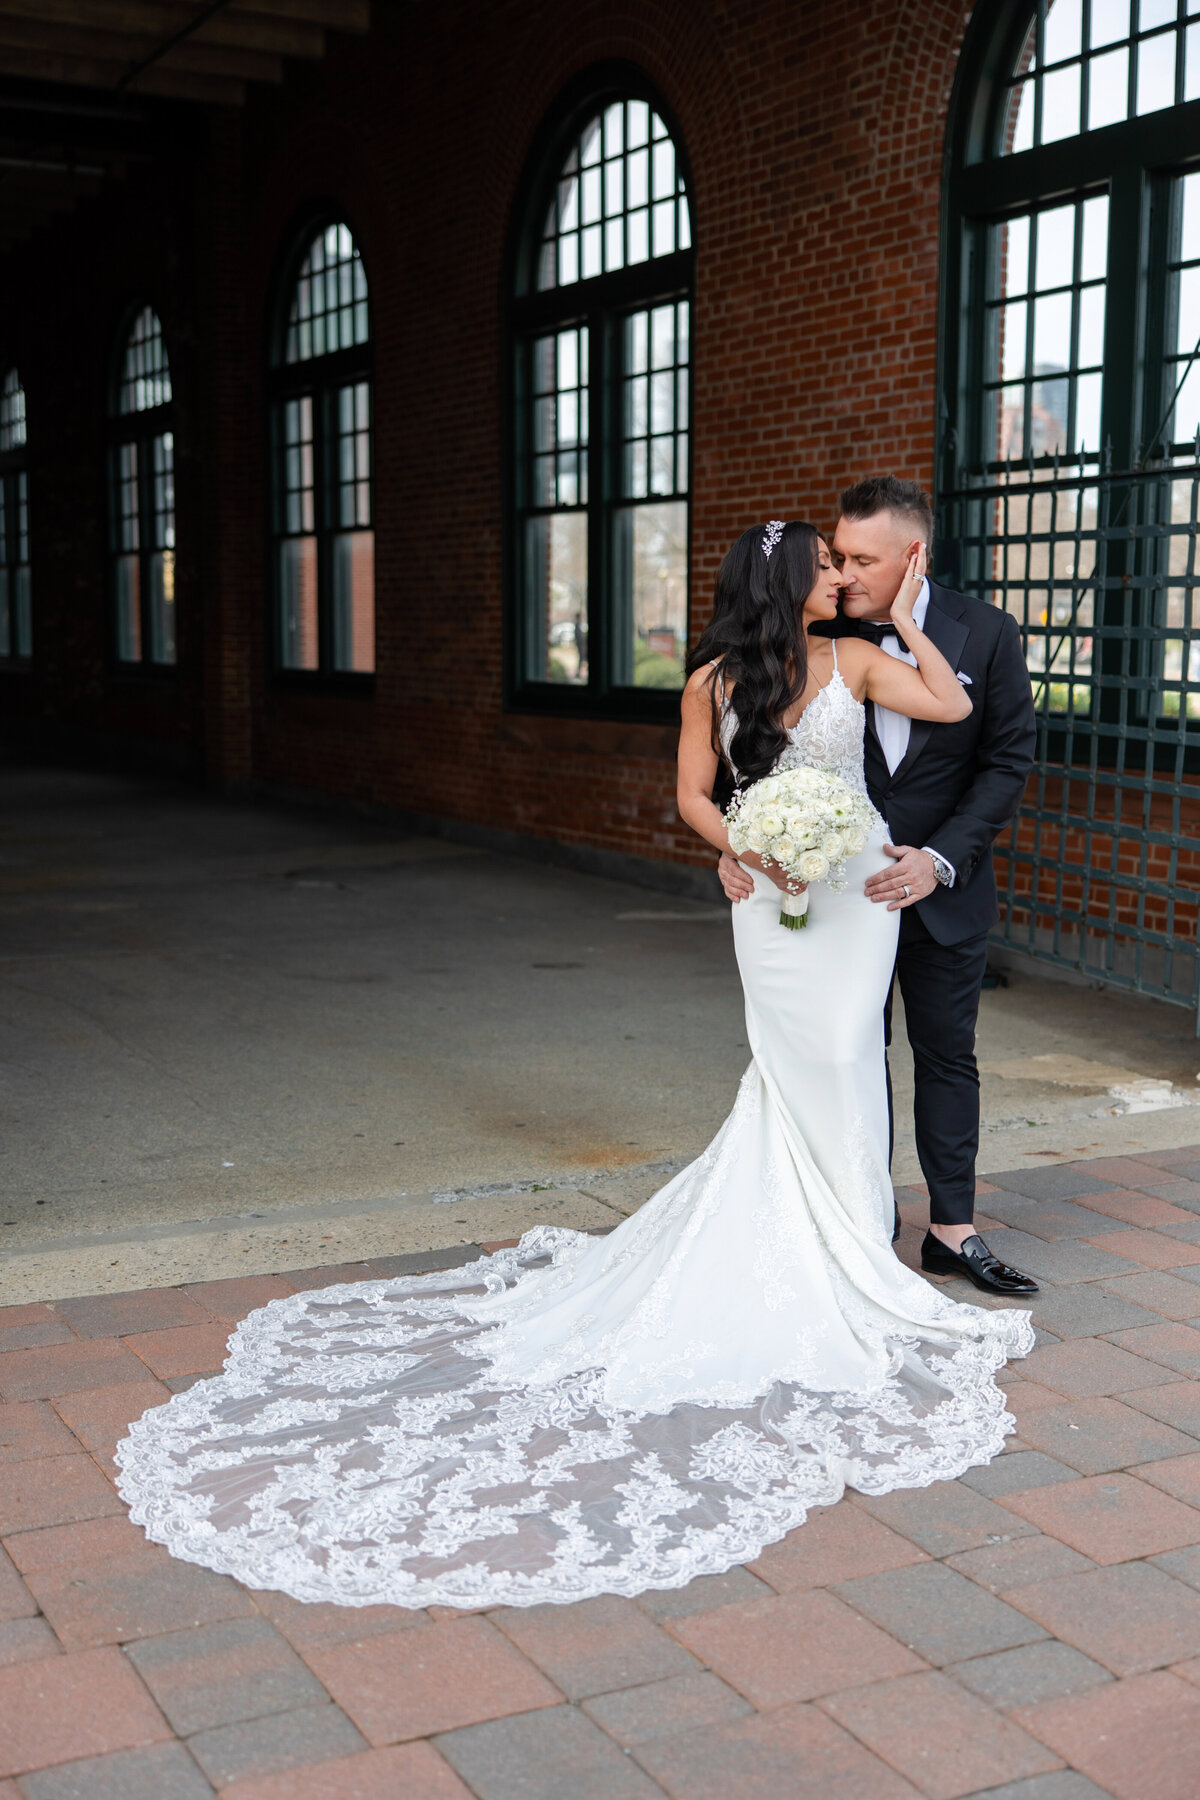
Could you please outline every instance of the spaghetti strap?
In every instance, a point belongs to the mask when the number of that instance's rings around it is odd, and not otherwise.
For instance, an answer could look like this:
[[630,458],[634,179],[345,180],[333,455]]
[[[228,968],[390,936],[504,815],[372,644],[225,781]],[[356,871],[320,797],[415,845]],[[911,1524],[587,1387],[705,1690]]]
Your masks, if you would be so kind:
[[833,660],[835,673],[838,673],[837,646],[837,639],[831,639],[831,643],[833,656]]
[[717,678],[720,685],[720,689],[722,704],[726,702],[726,692],[722,669],[722,659],[712,659],[710,665],[717,673]]

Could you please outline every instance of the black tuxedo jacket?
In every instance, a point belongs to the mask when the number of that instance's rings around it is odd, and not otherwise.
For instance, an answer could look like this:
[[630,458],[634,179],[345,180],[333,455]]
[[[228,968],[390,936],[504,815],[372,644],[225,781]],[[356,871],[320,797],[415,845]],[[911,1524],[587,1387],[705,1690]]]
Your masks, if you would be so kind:
[[[923,923],[935,941],[951,946],[988,931],[999,918],[991,844],[1016,813],[1033,763],[1036,740],[1036,723],[1029,676],[1015,618],[1002,610],[932,581],[924,629],[955,671],[969,679],[963,684],[972,704],[971,715],[956,724],[912,720],[908,750],[893,774],[889,772],[875,729],[873,704],[868,703],[864,769],[870,798],[887,822],[893,844],[933,848],[954,866],[958,877],[953,888],[938,887],[916,906]],[[851,621],[832,626],[833,636],[852,635]]]

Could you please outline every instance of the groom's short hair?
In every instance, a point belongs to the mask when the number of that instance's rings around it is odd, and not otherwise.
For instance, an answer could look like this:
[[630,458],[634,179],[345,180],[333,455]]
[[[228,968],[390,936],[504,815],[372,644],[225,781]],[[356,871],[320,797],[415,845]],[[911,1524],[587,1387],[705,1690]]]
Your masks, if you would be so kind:
[[849,520],[864,520],[885,510],[912,522],[918,535],[927,546],[931,544],[933,531],[932,506],[928,495],[918,482],[891,475],[864,478],[844,490],[840,498],[841,515]]

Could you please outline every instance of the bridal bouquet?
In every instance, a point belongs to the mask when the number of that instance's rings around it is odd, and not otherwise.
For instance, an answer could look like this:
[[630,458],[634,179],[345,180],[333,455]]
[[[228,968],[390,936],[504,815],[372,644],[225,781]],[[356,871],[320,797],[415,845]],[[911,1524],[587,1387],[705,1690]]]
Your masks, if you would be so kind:
[[[879,817],[867,798],[837,776],[806,766],[775,771],[734,796],[726,815],[730,848],[737,855],[752,851],[804,884],[823,880],[836,892],[845,887],[844,863],[862,851]],[[793,930],[807,926],[808,892],[783,895],[780,923]]]

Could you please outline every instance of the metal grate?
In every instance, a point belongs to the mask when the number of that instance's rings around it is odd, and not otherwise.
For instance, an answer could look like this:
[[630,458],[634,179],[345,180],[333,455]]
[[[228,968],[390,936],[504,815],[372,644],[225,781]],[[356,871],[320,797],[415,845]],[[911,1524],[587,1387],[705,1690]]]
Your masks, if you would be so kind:
[[1030,669],[1039,724],[1036,766],[1014,826],[996,848],[1003,917],[995,941],[1110,984],[1195,1007],[1200,999],[1200,961],[1197,954],[1197,895],[1200,873],[1200,439],[1186,461],[1122,472],[1039,461],[1007,468],[942,497],[944,554],[957,560],[956,578],[965,590],[991,600],[1017,616]]

